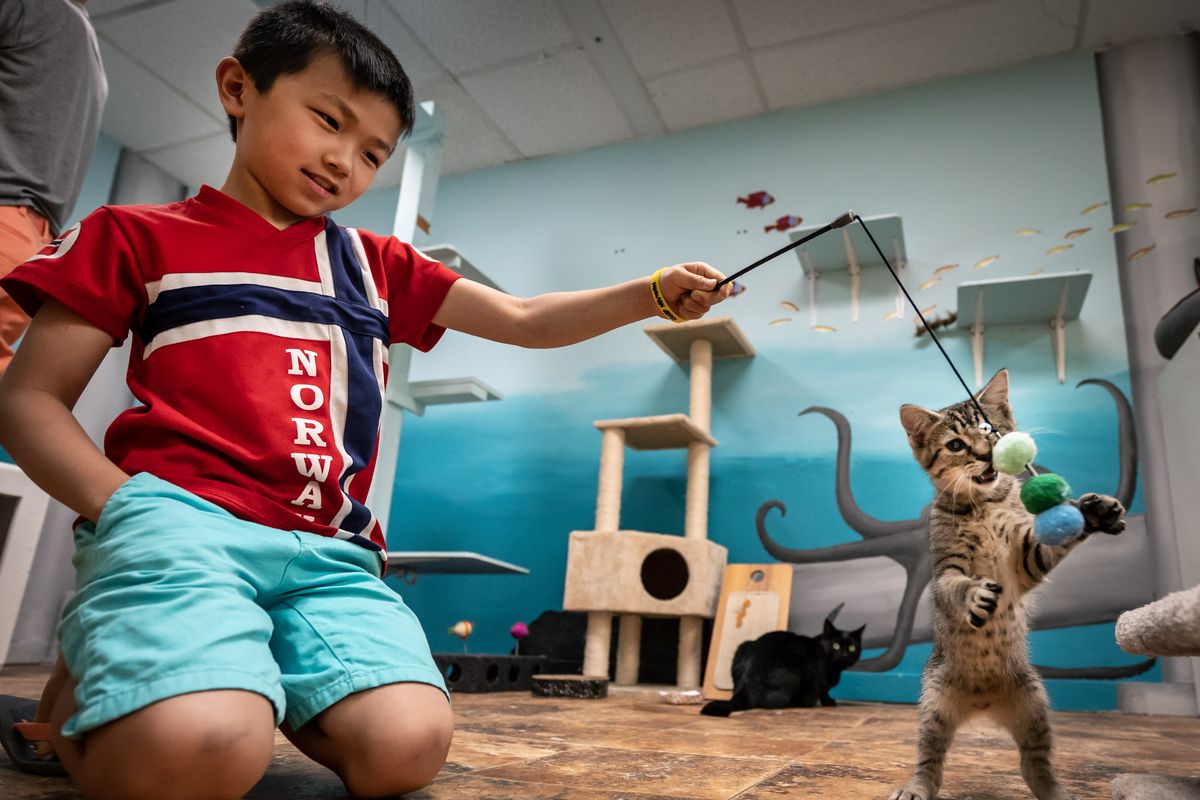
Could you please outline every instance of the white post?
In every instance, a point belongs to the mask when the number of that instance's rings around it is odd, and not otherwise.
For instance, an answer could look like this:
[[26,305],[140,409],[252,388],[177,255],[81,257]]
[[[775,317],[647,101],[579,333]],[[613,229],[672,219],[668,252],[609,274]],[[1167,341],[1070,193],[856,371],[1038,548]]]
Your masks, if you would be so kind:
[[700,617],[686,616],[680,618],[680,627],[676,683],[680,688],[692,689],[700,687],[700,644],[702,628],[702,621]]
[[[688,446],[687,461],[687,478],[684,533],[687,538],[707,539],[707,528],[711,448],[705,442],[693,442]],[[712,341],[705,339],[696,339],[690,345],[690,391],[689,418],[701,429],[707,433],[711,424],[711,380],[713,356]]]
[[640,659],[641,617],[633,614],[622,614],[619,619],[617,662],[616,667],[615,683],[619,685],[632,685],[637,683]]
[[1060,384],[1065,383],[1065,323],[1064,319],[1070,284],[1070,279],[1064,279],[1055,315],[1050,324],[1052,335],[1052,344],[1058,381]]
[[972,350],[975,373],[975,381],[977,389],[982,386],[983,361],[983,289],[979,288],[977,296],[975,318],[971,328],[972,336]]
[[848,270],[850,278],[852,321],[859,322],[859,292],[861,269],[849,233],[849,227],[843,227],[841,230],[845,249],[848,261]]
[[597,498],[595,529],[599,531],[618,531],[619,527],[623,473],[623,465],[626,431],[622,428],[605,428],[602,435],[600,470]]
[[585,649],[583,671],[583,676],[600,677],[608,678],[608,666],[611,636],[612,612],[593,611],[588,613],[588,622],[585,643]]

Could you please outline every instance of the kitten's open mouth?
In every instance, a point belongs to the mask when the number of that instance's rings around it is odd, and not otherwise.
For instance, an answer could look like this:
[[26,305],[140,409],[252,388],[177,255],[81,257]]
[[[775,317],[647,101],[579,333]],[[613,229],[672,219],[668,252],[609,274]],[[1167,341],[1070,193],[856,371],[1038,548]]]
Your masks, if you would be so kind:
[[996,479],[997,473],[993,467],[989,465],[983,472],[971,478],[974,483],[982,485],[990,483]]

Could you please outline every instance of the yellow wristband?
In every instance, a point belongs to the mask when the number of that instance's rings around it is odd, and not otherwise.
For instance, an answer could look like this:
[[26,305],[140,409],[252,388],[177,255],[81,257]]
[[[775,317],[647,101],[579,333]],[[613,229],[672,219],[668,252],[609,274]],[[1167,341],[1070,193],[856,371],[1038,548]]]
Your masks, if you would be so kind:
[[663,295],[660,284],[660,275],[664,269],[659,269],[652,275],[650,289],[659,314],[663,317],[671,321],[678,323],[686,321],[672,310],[669,304]]

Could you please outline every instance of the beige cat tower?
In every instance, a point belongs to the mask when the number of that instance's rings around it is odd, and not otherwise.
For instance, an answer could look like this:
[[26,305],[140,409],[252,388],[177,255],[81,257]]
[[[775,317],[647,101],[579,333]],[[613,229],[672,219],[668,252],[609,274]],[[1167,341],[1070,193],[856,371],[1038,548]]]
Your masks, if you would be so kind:
[[[621,685],[637,684],[642,617],[679,617],[680,627],[676,684],[682,688],[699,688],[702,619],[714,617],[727,550],[707,539],[710,451],[718,443],[710,434],[712,371],[714,359],[753,357],[753,349],[731,317],[647,326],[645,332],[680,365],[690,363],[690,413],[595,421],[602,435],[595,530],[571,532],[564,597],[564,610],[589,612],[583,668],[584,676],[607,676],[613,615],[620,615],[615,683]],[[619,529],[625,446],[637,450],[687,449],[687,473],[684,536]]]

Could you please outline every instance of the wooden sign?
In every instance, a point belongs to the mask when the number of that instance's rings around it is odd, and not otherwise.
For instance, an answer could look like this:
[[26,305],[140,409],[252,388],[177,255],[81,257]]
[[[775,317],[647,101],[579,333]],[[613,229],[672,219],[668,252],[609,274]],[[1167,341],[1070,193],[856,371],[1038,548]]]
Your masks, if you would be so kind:
[[712,700],[729,700],[733,691],[731,666],[734,653],[741,643],[755,639],[768,632],[787,629],[790,599],[793,580],[793,567],[787,564],[730,564],[725,567],[713,629],[703,687],[704,698]]

